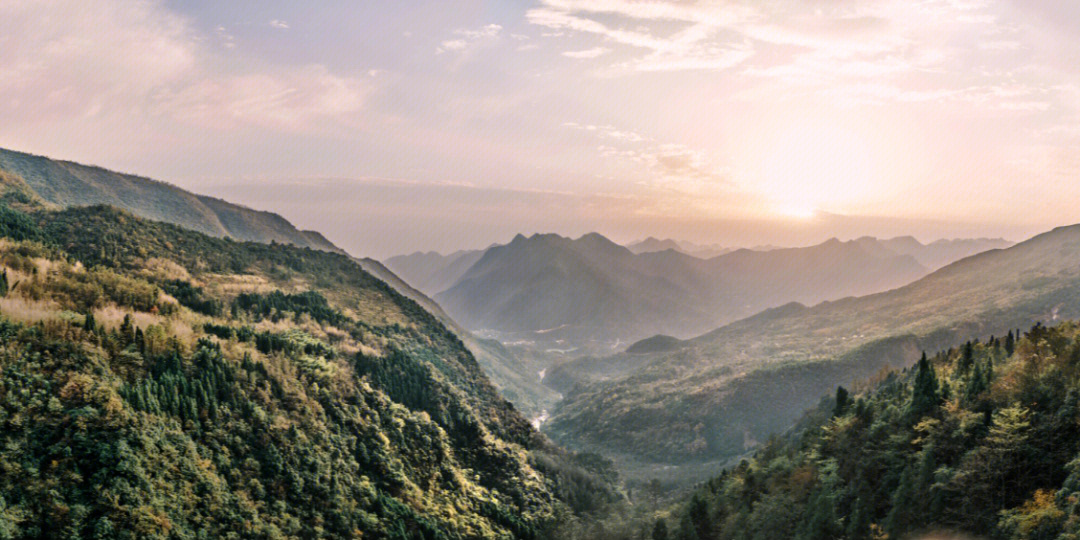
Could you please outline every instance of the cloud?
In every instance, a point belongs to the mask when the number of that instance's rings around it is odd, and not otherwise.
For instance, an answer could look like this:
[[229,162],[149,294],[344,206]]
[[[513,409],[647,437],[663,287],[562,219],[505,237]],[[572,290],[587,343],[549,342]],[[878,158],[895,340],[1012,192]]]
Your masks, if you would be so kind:
[[456,37],[443,41],[436,49],[435,53],[439,55],[450,52],[461,54],[470,54],[481,48],[492,44],[497,41],[502,31],[502,26],[495,24],[489,24],[476,29],[457,29],[453,33]]
[[[737,65],[752,56],[752,46],[744,39],[728,40],[719,34],[720,29],[737,24],[745,19],[750,10],[736,6],[728,6],[711,10],[696,8],[697,4],[662,2],[625,2],[605,0],[595,2],[571,0],[546,0],[543,6],[529,10],[526,15],[529,22],[555,31],[591,34],[612,43],[640,50],[630,61],[612,66],[621,72],[650,71],[723,70]],[[688,23],[680,30],[663,34],[646,26],[637,25],[632,29],[607,24],[599,19],[612,16],[647,23]]]
[[278,19],[274,19],[268,23],[270,27],[278,29],[289,29],[290,25],[286,21]]
[[246,69],[227,64],[209,44],[215,41],[230,49],[236,42],[224,27],[218,26],[210,36],[199,33],[190,22],[156,1],[130,2],[107,0],[91,4],[75,0],[50,0],[41,2],[0,4],[0,113],[10,122],[39,123],[85,118],[110,118],[117,122],[138,118],[225,129],[248,125],[285,130],[309,130],[324,122],[335,122],[361,111],[369,89],[361,79],[337,74],[322,66],[275,66]]
[[468,42],[463,39],[456,39],[452,40],[447,40],[442,42],[440,46],[436,50],[436,54],[441,54],[448,51],[460,51],[466,49]]
[[610,52],[610,49],[603,47],[595,47],[590,49],[575,51],[566,51],[562,53],[563,56],[578,59],[592,59],[606,54]]
[[686,194],[701,194],[714,192],[719,188],[726,189],[730,184],[727,172],[713,162],[705,152],[680,144],[659,142],[634,131],[622,129],[609,125],[597,125],[565,122],[564,127],[593,134],[601,143],[597,149],[601,156],[630,163],[638,170],[648,171],[648,176],[642,181],[654,187],[660,187],[668,191]]
[[[544,28],[548,35],[568,40],[599,39],[603,45],[563,54],[572,58],[593,57],[593,51],[604,50],[609,62],[599,75],[623,75],[647,72],[698,71],[728,72],[730,82],[741,85],[746,96],[776,95],[780,99],[835,97],[839,106],[861,103],[964,103],[990,110],[1036,113],[1054,108],[1053,87],[1074,78],[1061,60],[1060,47],[1030,14],[1008,3],[978,0],[873,0],[782,2],[761,2],[749,0],[541,0],[540,5],[525,12],[528,23]],[[1001,87],[1016,85],[1017,74],[1035,69],[1048,71],[1022,93],[1002,93]],[[1042,64],[1032,61],[1037,49],[1042,51]]]
[[355,113],[363,107],[366,86],[357,79],[338,77],[319,64],[300,68],[287,69],[272,73],[255,73],[219,79],[208,78],[186,86],[177,91],[163,91],[155,96],[155,105],[181,121],[219,129],[228,129],[246,125],[285,130],[307,130],[315,128],[318,121]]

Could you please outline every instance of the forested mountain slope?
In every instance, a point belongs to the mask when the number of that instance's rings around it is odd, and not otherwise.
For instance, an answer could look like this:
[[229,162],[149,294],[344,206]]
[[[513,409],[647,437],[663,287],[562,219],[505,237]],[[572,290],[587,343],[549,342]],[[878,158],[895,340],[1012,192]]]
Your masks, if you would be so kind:
[[788,538],[812,540],[836,539],[904,538],[941,531],[1004,539],[1067,539],[1080,537],[1080,327],[1069,321],[1051,329],[1037,325],[1016,342],[1011,330],[1007,336],[955,347],[920,361],[913,369],[885,374],[867,391],[855,396],[842,389],[805,418],[795,434],[769,442],[750,459],[709,481],[656,528],[671,529],[671,537],[701,540]]
[[61,207],[105,204],[128,210],[145,218],[172,223],[213,236],[268,243],[272,241],[332,251],[340,250],[317,232],[298,230],[280,215],[269,212],[255,210],[210,197],[194,194],[167,183],[67,161],[61,161],[0,148],[0,170],[22,179],[31,190],[46,203]]
[[513,403],[522,412],[531,417],[539,416],[544,411],[553,407],[559,398],[558,392],[541,383],[538,373],[539,369],[497,341],[479,338],[453,321],[436,302],[404,281],[378,261],[369,258],[355,259],[366,271],[384,281],[400,293],[416,302],[451,330],[455,332],[478,361],[501,394]]
[[279,244],[240,243],[138,218],[124,211],[98,206],[22,213],[0,206],[0,515],[0,534],[6,537],[108,537],[131,538],[243,537],[499,538],[548,537],[556,521],[599,509],[617,496],[608,487],[612,476],[602,460],[568,454],[551,445],[495,391],[461,341],[432,315],[363,270],[345,255]]
[[601,361],[582,359],[575,373],[563,373],[563,385],[574,387],[546,426],[549,433],[567,444],[622,452],[636,459],[662,463],[699,463],[728,459],[785,428],[820,395],[837,385],[871,376],[883,367],[911,365],[921,349],[935,349],[952,343],[1059,318],[1080,317],[1080,226],[1059,228],[1004,250],[990,251],[959,261],[907,286],[884,293],[823,303],[809,308],[793,303],[731,324],[678,345],[667,344],[660,352],[620,355]]
[[[337,252],[342,251],[316,232],[298,230],[278,214],[254,210],[213,198],[194,194],[167,183],[84,165],[0,149],[0,187],[9,203],[19,205],[12,198],[15,194],[54,207],[106,204],[127,210],[141,217],[174,224],[213,236],[265,243],[277,242]],[[556,394],[540,384],[535,371],[509,351],[477,338],[451,320],[436,303],[415,290],[373,259],[357,259],[358,264],[438,316],[440,320],[458,334],[504,393],[530,415],[537,414],[553,402]]]

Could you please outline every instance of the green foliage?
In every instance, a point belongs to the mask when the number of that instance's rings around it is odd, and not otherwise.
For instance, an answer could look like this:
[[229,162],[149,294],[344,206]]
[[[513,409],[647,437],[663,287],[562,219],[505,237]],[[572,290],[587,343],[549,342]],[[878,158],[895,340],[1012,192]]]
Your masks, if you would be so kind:
[[[35,212],[33,216],[45,236],[42,244],[23,241],[0,246],[0,265],[33,277],[10,292],[44,307],[22,316],[36,319],[21,325],[0,316],[0,537],[219,538],[550,538],[558,516],[584,516],[618,500],[610,461],[560,451],[544,439],[496,393],[462,343],[428,313],[361,270],[346,256],[288,246],[235,243],[136,218],[107,207]],[[285,289],[233,297],[191,284],[235,277],[236,271]],[[193,281],[148,281],[145,262],[162,258],[189,271]],[[162,288],[175,296],[186,310],[160,300]],[[93,310],[114,317],[118,307],[125,315],[101,325]],[[364,354],[346,356],[338,352],[341,342]]]
[[940,397],[938,393],[938,380],[933,366],[927,359],[925,351],[916,366],[916,373],[911,400],[908,410],[914,420],[918,420],[935,409],[939,404]]
[[834,399],[834,403],[833,416],[842,416],[850,404],[849,391],[842,386],[838,386],[836,392]]
[[16,241],[32,240],[33,241],[44,241],[45,235],[34,221],[25,214],[12,209],[6,205],[0,203],[0,236]]
[[182,280],[169,280],[162,284],[163,291],[172,296],[182,305],[196,312],[210,316],[221,316],[223,308],[221,302],[213,298],[208,298],[201,288],[193,285],[190,282]]
[[268,294],[246,293],[238,295],[233,302],[234,310],[244,311],[254,316],[256,321],[268,318],[274,322],[281,320],[287,314],[292,314],[293,318],[297,320],[303,315],[308,315],[314,320],[320,323],[342,326],[348,319],[338,311],[330,307],[327,299],[317,292],[309,291],[297,294],[286,294],[279,291],[274,291]]
[[931,531],[959,531],[985,538],[1036,539],[1063,539],[1080,537],[1080,457],[1080,326],[1069,321],[1051,329],[1037,325],[1014,343],[1014,354],[1006,357],[999,341],[969,343],[921,360],[914,369],[888,376],[842,411],[829,399],[805,418],[801,429],[785,439],[774,439],[747,462],[706,483],[675,511],[680,516],[678,537],[692,538],[884,538],[904,538]]

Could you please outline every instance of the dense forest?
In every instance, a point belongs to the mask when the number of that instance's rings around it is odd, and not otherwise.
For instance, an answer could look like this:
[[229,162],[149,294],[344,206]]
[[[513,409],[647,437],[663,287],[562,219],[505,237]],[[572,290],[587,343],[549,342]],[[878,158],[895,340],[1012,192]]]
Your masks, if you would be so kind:
[[611,463],[594,455],[566,453],[546,440],[497,393],[458,338],[424,310],[365,272],[344,255],[286,245],[237,242],[145,220],[106,206],[52,210],[23,199],[19,210],[0,204],[0,538],[547,538],[620,502]]
[[772,440],[751,457],[704,484],[669,514],[653,522],[644,536],[659,539],[866,539],[907,538],[935,532],[967,533],[984,538],[1019,539],[1080,539],[1080,324],[1066,321],[1052,328],[1037,325],[1021,335],[1016,331],[981,342],[970,342],[922,359],[910,370],[883,372],[864,392],[850,392],[842,387],[807,416],[790,435]]

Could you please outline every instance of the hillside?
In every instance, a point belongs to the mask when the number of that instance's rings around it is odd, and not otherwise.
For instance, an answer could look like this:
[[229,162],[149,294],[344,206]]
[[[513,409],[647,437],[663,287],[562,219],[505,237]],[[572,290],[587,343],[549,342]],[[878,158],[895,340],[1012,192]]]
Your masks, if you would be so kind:
[[535,418],[554,406],[560,396],[555,390],[541,383],[538,373],[547,362],[541,364],[513,351],[497,341],[479,338],[453,321],[438,304],[403,280],[378,261],[368,258],[355,260],[366,271],[384,281],[401,294],[416,302],[457,335],[478,361],[486,374],[502,395],[510,401],[524,414],[531,418]]
[[1080,441],[1080,373],[1078,367],[1080,328],[1069,321],[1049,329],[1037,325],[1016,342],[1011,331],[1006,337],[951,348],[924,360],[913,369],[882,375],[874,386],[856,396],[840,389],[802,420],[799,430],[762,448],[751,458],[708,481],[664,519],[674,538],[719,539],[786,538],[831,539],[967,537],[1013,539],[1067,539],[1080,534],[1077,506],[1080,499],[1080,463],[1076,460]]
[[834,240],[812,247],[763,251],[742,250],[705,260],[671,250],[637,254],[594,233],[574,240],[556,235],[519,236],[507,245],[492,247],[451,287],[434,297],[464,327],[501,340],[534,342],[541,347],[607,352],[613,348],[658,333],[687,338],[761,310],[791,301],[810,303],[896,288],[927,273],[911,256],[896,254],[880,246]]
[[909,255],[916,259],[919,263],[931,270],[935,270],[968,256],[993,249],[1004,249],[1014,244],[1001,238],[953,239],[942,239],[924,245],[912,237],[908,236],[882,240],[878,240],[882,245],[895,253]]
[[61,161],[0,148],[0,170],[20,178],[46,204],[62,207],[104,204],[130,211],[148,219],[172,223],[212,236],[267,243],[275,242],[332,251],[341,251],[317,232],[297,230],[292,224],[277,214],[247,208],[210,197],[194,194],[167,183],[67,161]]
[[878,294],[823,303],[813,307],[792,304],[763,312],[682,343],[682,347],[647,355],[618,355],[602,362],[585,359],[579,367],[563,366],[562,387],[574,386],[545,427],[557,440],[583,448],[616,449],[632,462],[700,464],[722,462],[745,451],[772,434],[786,429],[816,397],[838,385],[869,377],[884,367],[911,365],[921,348],[932,350],[958,341],[997,334],[1033,323],[1080,316],[1080,226],[1059,228],[1007,249],[987,252],[961,260],[905,287]]
[[[280,215],[250,209],[220,200],[191,193],[166,183],[89,166],[0,149],[0,184],[3,200],[16,207],[30,200],[30,206],[68,207],[74,205],[106,204],[127,210],[141,217],[174,224],[212,236],[265,243],[275,242],[336,252],[342,252],[317,232],[298,230]],[[357,264],[421,305],[459,335],[501,391],[527,414],[534,416],[550,406],[557,397],[554,392],[540,384],[536,368],[500,346],[480,340],[452,321],[438,305],[373,259],[357,259]]]
[[548,536],[557,518],[598,510],[617,497],[609,488],[610,470],[596,457],[570,455],[551,445],[494,389],[462,342],[432,315],[363,270],[345,255],[280,244],[272,245],[217,238],[99,206],[22,213],[0,206],[0,435],[0,531],[11,537],[109,537],[122,531],[132,537],[248,537],[511,538]]
[[418,252],[408,255],[397,256],[386,259],[385,265],[408,282],[412,286],[428,295],[433,296],[453,286],[484,254],[484,250],[462,250],[445,256],[435,252]]

